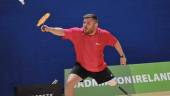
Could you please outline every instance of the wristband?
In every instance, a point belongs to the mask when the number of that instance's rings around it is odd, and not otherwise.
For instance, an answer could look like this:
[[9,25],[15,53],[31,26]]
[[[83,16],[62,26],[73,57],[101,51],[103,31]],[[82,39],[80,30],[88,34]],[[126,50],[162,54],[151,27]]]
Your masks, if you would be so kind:
[[122,55],[121,54],[120,58],[124,58],[126,56]]

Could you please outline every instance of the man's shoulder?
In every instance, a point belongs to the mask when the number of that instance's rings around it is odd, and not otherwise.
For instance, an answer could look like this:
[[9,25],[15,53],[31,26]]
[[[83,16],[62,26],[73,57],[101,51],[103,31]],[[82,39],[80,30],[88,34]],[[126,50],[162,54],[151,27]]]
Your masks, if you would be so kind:
[[73,28],[68,28],[74,31],[82,32],[84,30],[82,28],[76,27],[71,27]]
[[111,33],[107,30],[102,28],[98,28],[98,31],[99,29],[100,33],[105,34],[109,34]]

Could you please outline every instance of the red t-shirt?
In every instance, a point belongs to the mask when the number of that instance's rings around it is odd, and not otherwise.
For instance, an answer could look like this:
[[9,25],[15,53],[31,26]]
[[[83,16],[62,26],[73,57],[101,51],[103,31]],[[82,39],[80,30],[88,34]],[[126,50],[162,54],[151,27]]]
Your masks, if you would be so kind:
[[87,35],[84,34],[82,28],[80,28],[74,27],[76,28],[64,29],[65,33],[64,39],[69,39],[73,44],[76,52],[76,56],[77,62],[79,62],[83,68],[84,68],[89,71],[94,72],[99,72],[106,68],[107,65],[106,64],[104,60],[104,54],[103,56],[104,47],[108,45],[113,47],[117,40],[112,34],[107,31],[100,28],[98,28],[96,34],[91,36]]

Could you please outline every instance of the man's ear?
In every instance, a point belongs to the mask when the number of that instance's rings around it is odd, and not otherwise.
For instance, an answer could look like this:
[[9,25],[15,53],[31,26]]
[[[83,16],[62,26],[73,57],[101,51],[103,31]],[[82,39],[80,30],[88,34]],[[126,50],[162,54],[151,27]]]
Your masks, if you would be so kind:
[[96,23],[95,26],[98,27],[98,23]]

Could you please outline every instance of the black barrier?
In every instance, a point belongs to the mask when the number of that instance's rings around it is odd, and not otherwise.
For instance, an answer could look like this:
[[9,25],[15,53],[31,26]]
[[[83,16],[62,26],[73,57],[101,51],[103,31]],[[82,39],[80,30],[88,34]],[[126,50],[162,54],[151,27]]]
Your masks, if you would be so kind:
[[60,84],[56,83],[58,84],[44,85],[36,85],[22,86],[17,86],[15,89],[15,95],[18,96],[62,96],[62,93]]

